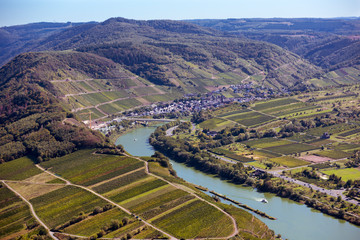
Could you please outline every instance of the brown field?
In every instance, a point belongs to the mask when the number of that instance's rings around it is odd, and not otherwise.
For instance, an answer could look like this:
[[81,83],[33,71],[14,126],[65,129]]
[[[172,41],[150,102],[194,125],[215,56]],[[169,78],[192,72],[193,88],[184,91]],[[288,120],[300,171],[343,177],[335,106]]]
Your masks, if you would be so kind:
[[57,178],[45,172],[42,173],[38,174],[34,176],[28,178],[23,181],[29,182],[38,183],[44,183],[52,181],[53,180]]
[[323,157],[314,155],[305,155],[307,156],[303,156],[299,157],[300,159],[311,162],[315,163],[319,163],[326,162],[330,160],[334,160],[332,159],[327,157]]
[[8,182],[9,186],[13,188],[20,194],[25,198],[28,200],[32,199],[47,193],[61,188],[65,186],[60,184],[58,185],[36,184],[28,183],[19,183],[21,182],[16,183],[12,182]]

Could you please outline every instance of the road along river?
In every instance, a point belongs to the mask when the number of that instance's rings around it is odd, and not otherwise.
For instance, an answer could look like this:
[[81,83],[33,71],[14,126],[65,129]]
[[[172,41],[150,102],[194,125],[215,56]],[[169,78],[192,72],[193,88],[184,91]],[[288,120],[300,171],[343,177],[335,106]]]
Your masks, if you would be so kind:
[[[358,240],[360,235],[360,228],[343,220],[339,220],[312,209],[288,199],[281,198],[269,193],[260,193],[249,187],[245,187],[229,183],[213,176],[205,174],[183,164],[171,160],[172,165],[178,176],[191,183],[197,184],[224,195],[232,199],[264,212],[271,216],[277,218],[277,220],[270,220],[253,213],[253,214],[264,222],[277,233],[281,234],[283,239],[298,240],[310,240],[314,239],[323,240],[336,240],[340,239],[353,240]],[[150,127],[138,128],[118,138],[115,144],[122,144],[127,152],[135,156],[151,156],[154,152],[154,150],[148,141],[149,135],[156,129],[156,125]],[[264,198],[269,201],[265,204],[260,201]]]

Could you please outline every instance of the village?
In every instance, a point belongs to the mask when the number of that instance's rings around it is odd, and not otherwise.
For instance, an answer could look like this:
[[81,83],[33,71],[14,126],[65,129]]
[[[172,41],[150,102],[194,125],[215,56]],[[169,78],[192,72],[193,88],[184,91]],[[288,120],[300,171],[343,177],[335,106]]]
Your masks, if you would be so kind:
[[[220,86],[216,86],[217,89],[203,95],[199,94],[187,94],[181,99],[176,100],[169,103],[164,103],[162,102],[128,111],[117,117],[107,122],[99,122],[95,121],[92,128],[107,134],[115,128],[115,122],[119,123],[125,119],[132,120],[133,125],[138,123],[147,125],[148,121],[160,121],[159,118],[172,119],[181,116],[188,116],[192,113],[202,111],[200,110],[214,109],[230,103],[241,103],[245,104],[251,102],[273,98],[289,92],[283,88],[281,93],[275,91],[271,88],[267,88],[263,86],[259,87],[251,83],[245,84],[231,85],[226,87]],[[242,97],[233,97],[229,98],[224,96],[227,92],[237,93],[238,95],[242,95]],[[152,116],[154,119],[140,119],[142,118],[146,118]],[[123,126],[119,125],[119,129],[123,128]]]

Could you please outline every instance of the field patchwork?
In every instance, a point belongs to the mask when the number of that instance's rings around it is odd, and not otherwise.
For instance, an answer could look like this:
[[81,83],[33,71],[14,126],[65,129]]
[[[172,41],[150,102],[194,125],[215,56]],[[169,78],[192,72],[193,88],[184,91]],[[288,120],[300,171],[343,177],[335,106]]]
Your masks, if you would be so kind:
[[7,180],[23,180],[25,179],[36,175],[42,173],[42,171],[36,167],[35,167],[34,163],[30,158],[26,157],[21,157],[23,158],[16,159],[6,163],[7,164],[0,164],[0,179]]
[[15,238],[23,234],[28,232],[26,229],[26,225],[30,226],[36,224],[36,221],[31,215],[28,205],[25,203],[10,190],[4,186],[0,184],[0,239],[5,239],[10,235]]

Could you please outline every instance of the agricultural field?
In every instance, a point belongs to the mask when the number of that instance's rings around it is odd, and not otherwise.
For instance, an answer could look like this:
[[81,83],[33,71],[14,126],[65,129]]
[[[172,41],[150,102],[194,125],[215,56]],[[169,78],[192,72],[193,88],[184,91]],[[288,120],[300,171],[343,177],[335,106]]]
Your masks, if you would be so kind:
[[7,164],[0,164],[0,179],[13,180],[23,180],[25,179],[36,175],[42,173],[42,171],[35,166],[33,161],[30,158],[26,157],[21,157],[23,158],[16,159],[6,163]]
[[150,221],[165,230],[171,233],[174,233],[175,236],[179,238],[195,238],[223,236],[229,235],[233,231],[231,220],[224,215],[219,211],[213,207],[199,200],[193,200],[195,201],[190,201],[181,205],[176,209],[166,213]]
[[202,128],[206,128],[213,131],[219,131],[225,128],[226,127],[235,125],[236,124],[232,122],[225,119],[219,118],[211,118],[199,124],[200,127]]
[[357,180],[360,179],[360,169],[356,168],[344,168],[342,169],[322,170],[321,172],[328,175],[334,174],[337,176],[341,177],[343,181],[353,180]]
[[218,155],[221,155],[231,159],[245,163],[254,161],[254,159],[249,158],[242,155],[237,154],[231,151],[227,150],[223,148],[217,148],[209,150],[209,151]]
[[293,98],[280,98],[282,99],[269,100],[265,102],[262,102],[256,103],[255,107],[253,107],[254,110],[261,111],[266,109],[273,108],[285,105],[289,105],[290,104],[299,102],[299,101]]
[[117,99],[130,97],[129,93],[126,91],[121,89],[119,90],[114,91],[110,91],[102,92],[103,96],[104,95],[108,98],[112,100],[116,100]]
[[266,150],[277,153],[286,155],[293,154],[310,151],[313,150],[318,149],[318,147],[306,144],[298,143],[293,143],[285,145],[271,147],[263,148]]
[[316,155],[326,157],[333,159],[340,159],[349,157],[353,154],[345,152],[344,152],[340,150],[324,150],[326,151],[321,151],[314,153]]
[[109,103],[98,106],[99,109],[104,112],[108,114],[114,114],[125,110],[125,108],[121,107],[122,106],[116,104],[116,102],[112,102],[114,103]]
[[120,204],[124,204],[134,199],[131,198],[137,198],[140,196],[148,194],[152,191],[156,191],[156,189],[161,187],[167,184],[167,183],[159,179],[152,177],[148,177],[144,179],[143,180],[134,182],[123,187],[118,189],[113,190],[103,194],[115,202],[119,203]]
[[10,190],[3,185],[0,185],[0,239],[5,239],[16,238],[29,233],[30,232],[34,232],[39,230],[38,224],[31,214],[28,205],[24,202],[18,197]]
[[216,109],[213,112],[214,115],[220,117],[225,117],[229,115],[240,113],[250,112],[251,110],[247,108],[243,108],[240,104],[235,103],[230,105]]
[[291,142],[286,140],[282,140],[274,138],[261,138],[263,139],[252,140],[243,142],[243,144],[247,145],[254,148],[265,148],[278,146],[290,144]]
[[83,150],[58,158],[52,159],[49,161],[41,163],[42,167],[49,168],[54,172],[74,183],[89,186],[112,178],[136,169],[144,167],[144,163],[132,158],[110,155],[96,155],[91,153],[95,150]]
[[91,108],[87,109],[81,110],[77,112],[77,116],[83,121],[88,120],[90,119],[90,111],[91,113],[91,119],[96,119],[100,118],[105,116],[105,115],[95,108]]
[[122,223],[124,218],[127,223],[123,226],[116,229],[111,229],[107,230],[108,233],[106,235],[114,234],[115,230],[117,236],[121,236],[138,228],[139,222],[132,218],[127,214],[117,208],[113,208],[111,209],[97,214],[93,216],[87,217],[86,219],[74,224],[67,227],[62,230],[66,233],[83,236],[89,237],[95,235],[103,229],[106,228],[110,228],[112,223],[116,220]]
[[360,144],[354,144],[344,143],[340,143],[337,145],[332,147],[336,150],[341,150],[347,152],[352,152],[352,151],[360,149]]
[[316,136],[320,136],[324,134],[323,133],[327,132],[330,134],[335,134],[347,131],[352,129],[357,126],[344,123],[340,123],[342,124],[330,125],[332,126],[323,127],[313,128],[307,131],[307,135],[308,134]]
[[223,117],[227,119],[238,123],[245,126],[252,127],[260,125],[271,120],[275,119],[275,117],[270,116],[262,114],[262,113],[251,111],[253,112],[248,112],[236,114],[229,115],[225,117]]
[[30,201],[34,207],[37,214],[45,223],[45,224],[51,228],[54,228],[71,220],[72,218],[77,217],[82,214],[88,214],[92,212],[96,206],[104,207],[107,203],[106,201],[82,189],[71,186],[67,186],[47,193],[32,199]]
[[22,182],[9,182],[8,185],[12,188],[14,189],[26,199],[29,200],[40,196],[49,192],[57,190],[65,186],[62,184],[53,184],[55,185],[47,184],[32,183]]
[[269,160],[280,165],[284,166],[289,167],[289,168],[302,166],[310,164],[306,161],[302,160],[289,156],[281,156],[283,157],[272,158]]

